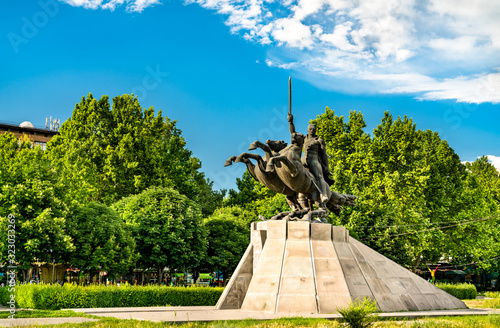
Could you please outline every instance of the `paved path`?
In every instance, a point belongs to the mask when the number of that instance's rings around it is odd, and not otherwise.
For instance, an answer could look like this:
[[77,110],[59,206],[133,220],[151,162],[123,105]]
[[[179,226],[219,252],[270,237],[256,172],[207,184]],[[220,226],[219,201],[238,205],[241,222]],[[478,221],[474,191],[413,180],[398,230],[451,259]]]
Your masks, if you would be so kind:
[[[340,314],[306,314],[284,313],[276,314],[253,312],[244,312],[237,310],[216,310],[215,307],[200,306],[198,307],[152,307],[120,308],[100,308],[78,309],[68,309],[77,312],[106,317],[114,317],[120,319],[128,319],[145,320],[157,322],[163,321],[174,322],[205,321],[234,320],[250,319],[265,320],[274,319],[284,317],[295,317],[299,316],[315,318],[323,318],[331,320],[339,318]],[[407,318],[434,317],[439,316],[487,315],[490,314],[500,314],[500,310],[486,309],[464,309],[462,310],[424,311],[385,313],[378,314],[382,317]],[[0,319],[0,327],[6,327],[26,325],[36,325],[85,322],[96,321],[96,319],[83,318],[79,317],[68,317],[64,318],[36,318]]]
[[[332,320],[340,318],[340,314],[309,314],[281,313],[277,314],[254,312],[245,312],[238,310],[217,310],[213,307],[159,307],[137,308],[110,308],[88,309],[70,309],[76,312],[81,312],[98,316],[102,316],[113,317],[121,319],[132,319],[156,321],[182,322],[195,321],[241,320],[244,319],[256,319],[263,320],[274,319],[284,317],[295,317],[299,316],[317,318],[323,318]],[[500,310],[478,309],[463,309],[461,310],[421,311],[382,313],[378,315],[382,317],[403,317],[412,318],[425,317],[448,316],[477,315],[500,314]]]

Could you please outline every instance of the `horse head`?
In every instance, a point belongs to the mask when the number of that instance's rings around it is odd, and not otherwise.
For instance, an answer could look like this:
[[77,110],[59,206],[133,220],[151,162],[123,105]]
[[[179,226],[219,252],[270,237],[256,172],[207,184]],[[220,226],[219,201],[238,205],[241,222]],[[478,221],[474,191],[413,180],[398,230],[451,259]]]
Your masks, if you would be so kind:
[[268,140],[270,139],[266,140],[266,143],[273,152],[278,153],[282,150],[287,146],[287,143],[282,140]]

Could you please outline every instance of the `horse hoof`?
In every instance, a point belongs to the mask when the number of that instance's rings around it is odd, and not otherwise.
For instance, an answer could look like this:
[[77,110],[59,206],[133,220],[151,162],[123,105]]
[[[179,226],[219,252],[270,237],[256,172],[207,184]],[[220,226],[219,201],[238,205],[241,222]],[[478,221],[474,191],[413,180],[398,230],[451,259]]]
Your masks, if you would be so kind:
[[224,167],[226,167],[232,165],[232,161],[233,160],[230,159],[226,160],[226,161],[224,165]]
[[248,150],[254,150],[258,148],[256,142],[254,142],[249,146]]

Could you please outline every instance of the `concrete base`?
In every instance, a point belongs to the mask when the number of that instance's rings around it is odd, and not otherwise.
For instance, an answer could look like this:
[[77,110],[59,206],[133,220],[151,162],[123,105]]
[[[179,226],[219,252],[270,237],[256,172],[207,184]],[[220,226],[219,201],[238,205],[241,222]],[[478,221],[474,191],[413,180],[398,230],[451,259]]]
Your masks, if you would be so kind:
[[273,221],[252,223],[251,243],[217,304],[216,309],[240,309],[247,312],[282,313],[305,313],[314,314],[337,313],[337,307],[345,307],[355,300],[367,297],[376,301],[378,306],[382,312],[465,309],[466,304],[452,296],[351,237],[344,227],[305,222]]

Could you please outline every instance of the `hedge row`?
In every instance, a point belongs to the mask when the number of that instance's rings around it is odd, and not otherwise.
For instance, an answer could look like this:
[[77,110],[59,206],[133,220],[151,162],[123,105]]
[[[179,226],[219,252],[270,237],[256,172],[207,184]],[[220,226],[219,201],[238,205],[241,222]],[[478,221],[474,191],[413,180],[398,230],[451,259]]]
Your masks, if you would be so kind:
[[[138,307],[161,306],[214,306],[223,291],[223,288],[197,287],[188,287],[146,286],[124,286],[120,287],[112,286],[79,286],[68,284],[63,286],[55,285],[16,285],[16,307],[21,308],[52,310],[64,308],[86,308],[109,307]],[[4,306],[10,298],[8,288],[0,288],[0,301]]]
[[472,284],[466,283],[457,284],[443,283],[436,283],[436,286],[443,290],[459,299],[463,300],[466,299],[475,299],[477,295],[477,291],[476,287]]

